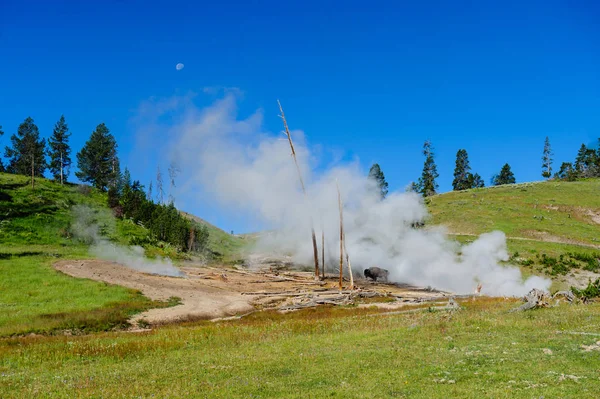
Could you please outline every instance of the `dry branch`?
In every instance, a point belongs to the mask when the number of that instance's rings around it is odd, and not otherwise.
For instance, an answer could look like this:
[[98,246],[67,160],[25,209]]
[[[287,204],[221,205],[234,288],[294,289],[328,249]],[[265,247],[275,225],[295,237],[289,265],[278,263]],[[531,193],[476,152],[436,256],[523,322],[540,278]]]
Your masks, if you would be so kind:
[[336,184],[338,195],[339,214],[340,218],[340,252],[339,275],[339,289],[342,290],[343,286],[342,287],[343,277],[343,264],[344,242],[343,219],[342,205],[341,194],[339,189],[339,185],[336,178]]
[[510,310],[510,312],[514,312],[530,310],[536,308],[549,307],[549,301],[550,297],[548,293],[541,290],[536,289],[532,289],[524,298],[525,302],[524,304],[514,309]]
[[[306,191],[300,168],[297,159],[295,150],[291,136],[290,130],[289,130],[281,104],[278,99],[278,103],[285,130],[291,150],[295,165],[297,170],[303,193],[306,199]],[[313,251],[315,266],[315,278],[319,279],[319,268],[318,251],[316,237],[311,216],[311,230],[313,247]]]
[[323,280],[325,277],[325,249],[324,230],[322,230],[322,262],[321,266],[322,270],[321,277]]

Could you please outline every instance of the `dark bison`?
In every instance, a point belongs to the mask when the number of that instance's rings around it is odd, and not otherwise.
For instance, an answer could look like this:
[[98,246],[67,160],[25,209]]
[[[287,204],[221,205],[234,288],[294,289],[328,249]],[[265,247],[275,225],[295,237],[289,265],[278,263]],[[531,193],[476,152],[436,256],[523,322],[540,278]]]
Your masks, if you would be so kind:
[[373,281],[377,281],[379,277],[380,278],[387,282],[388,278],[388,270],[377,267],[371,267],[369,268],[364,270],[364,274],[365,278],[369,278],[373,280]]

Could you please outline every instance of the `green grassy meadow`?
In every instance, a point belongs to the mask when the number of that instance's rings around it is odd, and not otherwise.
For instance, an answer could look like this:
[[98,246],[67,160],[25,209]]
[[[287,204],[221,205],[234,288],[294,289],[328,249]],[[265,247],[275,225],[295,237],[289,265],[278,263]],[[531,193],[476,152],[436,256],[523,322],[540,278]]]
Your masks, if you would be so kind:
[[448,226],[451,232],[462,234],[479,234],[493,230],[501,230],[509,237],[516,237],[538,239],[548,235],[577,243],[600,246],[599,223],[594,221],[588,213],[592,211],[600,216],[600,178],[573,182],[551,181],[511,185],[446,193],[432,197],[427,200],[432,224],[442,224]]
[[[600,351],[581,347],[600,341],[600,303],[559,306],[522,313],[508,313],[520,303],[514,299],[488,298],[461,301],[462,310],[453,312],[425,311],[410,314],[376,315],[373,309],[323,307],[283,315],[260,311],[237,321],[182,323],[139,333],[122,332],[130,315],[150,308],[169,306],[167,302],[150,301],[135,290],[63,275],[50,266],[57,260],[90,258],[87,246],[73,235],[74,205],[90,207],[103,235],[123,245],[146,240],[148,230],[129,221],[115,219],[107,208],[105,194],[76,185],[61,185],[39,178],[33,191],[26,176],[0,175],[0,398],[145,397],[284,398],[429,398],[436,397],[485,398],[597,398],[600,391]],[[500,228],[507,234],[512,263],[519,264],[525,275],[534,274],[554,276],[589,267],[586,259],[596,259],[600,226],[591,219],[590,212],[599,212],[600,179],[569,183],[549,182],[447,193],[427,199],[432,223],[446,225],[457,241],[465,243],[475,239],[474,235]],[[253,238],[239,238],[209,225],[211,253],[221,262],[232,262]],[[161,245],[147,245],[149,256],[179,256],[172,248]],[[548,236],[560,238],[563,242],[546,242]]]
[[[76,237],[73,232],[74,219],[73,208],[82,204],[93,211],[93,220],[99,227],[100,233],[112,241],[124,245],[143,240],[150,234],[146,229],[128,220],[117,220],[106,206],[106,195],[88,187],[73,185],[62,185],[43,179],[37,179],[32,191],[29,177],[0,173],[0,310],[0,338],[17,334],[42,333],[56,334],[66,330],[75,333],[112,330],[129,326],[127,321],[131,315],[155,307],[169,306],[169,303],[152,301],[143,296],[140,292],[122,287],[84,279],[76,279],[54,270],[51,265],[59,259],[86,259],[91,257],[87,245]],[[177,260],[180,255],[167,245],[146,246],[146,253],[150,256],[168,256]]]
[[0,340],[0,398],[46,397],[51,398],[93,397],[114,398],[128,397],[295,398],[425,398],[440,397],[481,398],[596,398],[600,388],[600,352],[593,350],[587,353],[581,345],[591,345],[600,339],[600,305],[566,305],[524,313],[507,313],[517,303],[513,300],[480,298],[463,302],[463,309],[453,313],[437,312],[370,316],[355,309],[334,309],[326,307],[285,315],[258,313],[238,321],[213,323],[204,322],[165,327],[146,333],[103,333],[79,337],[26,337]]

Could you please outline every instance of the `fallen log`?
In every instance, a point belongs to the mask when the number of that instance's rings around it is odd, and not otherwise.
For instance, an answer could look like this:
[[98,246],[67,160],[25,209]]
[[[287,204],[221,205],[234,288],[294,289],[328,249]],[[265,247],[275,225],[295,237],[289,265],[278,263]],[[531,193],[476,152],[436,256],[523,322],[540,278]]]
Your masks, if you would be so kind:
[[549,307],[549,302],[550,296],[547,292],[537,289],[533,289],[522,299],[526,300],[524,304],[516,308],[510,310],[509,312],[517,312],[530,310],[532,309]]
[[368,317],[381,316],[393,315],[402,314],[415,313],[427,311],[452,311],[459,310],[460,306],[451,298],[446,306],[432,306],[415,309],[411,309],[407,310],[377,313],[367,315]]

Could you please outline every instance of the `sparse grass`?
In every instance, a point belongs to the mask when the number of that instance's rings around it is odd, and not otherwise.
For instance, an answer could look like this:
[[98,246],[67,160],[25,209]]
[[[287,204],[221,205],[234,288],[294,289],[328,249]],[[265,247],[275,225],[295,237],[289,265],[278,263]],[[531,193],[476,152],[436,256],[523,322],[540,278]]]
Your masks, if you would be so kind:
[[569,332],[598,333],[597,327],[600,323],[600,305],[569,305],[523,313],[507,313],[509,309],[517,305],[514,301],[484,298],[463,303],[465,309],[454,313],[432,312],[372,317],[355,314],[356,310],[326,309],[282,315],[265,312],[238,321],[217,323],[204,322],[168,327],[141,334],[114,333],[80,337],[15,338],[0,341],[0,397],[197,397],[226,398],[269,397],[302,398],[334,397],[371,398],[409,397],[514,398],[562,397],[595,398],[600,388],[598,352],[584,352],[580,346],[593,344],[599,337],[564,333]]

